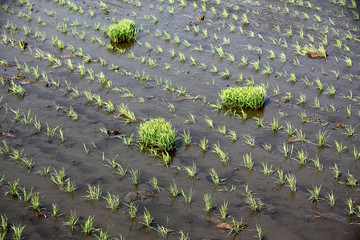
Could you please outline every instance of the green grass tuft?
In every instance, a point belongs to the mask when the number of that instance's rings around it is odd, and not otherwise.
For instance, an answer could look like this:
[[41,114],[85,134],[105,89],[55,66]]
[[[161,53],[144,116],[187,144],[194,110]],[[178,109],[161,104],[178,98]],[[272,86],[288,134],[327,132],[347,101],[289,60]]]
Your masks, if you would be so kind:
[[176,146],[176,141],[177,139],[176,134],[176,130],[172,128],[172,125],[168,122],[161,118],[153,119],[149,121],[141,124],[139,128],[139,133],[141,140],[147,147],[151,147],[158,148],[162,151],[168,151],[174,149]]
[[136,39],[137,33],[136,25],[133,21],[126,19],[122,19],[119,23],[111,25],[109,28],[108,33],[110,37],[111,41],[118,43],[119,42],[129,42],[135,39]]
[[257,109],[261,108],[264,104],[265,100],[266,89],[264,87],[246,86],[244,87],[234,87],[223,90],[222,91],[220,96],[225,104],[231,107],[240,107],[244,108]]

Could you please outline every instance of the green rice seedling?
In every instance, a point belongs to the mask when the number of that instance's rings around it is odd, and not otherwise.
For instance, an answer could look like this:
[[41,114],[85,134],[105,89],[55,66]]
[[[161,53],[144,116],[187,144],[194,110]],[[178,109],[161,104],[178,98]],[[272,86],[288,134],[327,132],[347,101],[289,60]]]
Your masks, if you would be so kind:
[[41,176],[45,177],[49,174],[50,170],[50,166],[46,168],[44,166],[41,171],[40,169],[37,173]]
[[266,90],[262,87],[247,86],[243,87],[236,87],[228,88],[224,90],[222,90],[220,95],[226,106],[227,105],[233,107],[238,107],[256,109],[260,108],[264,105],[265,99]]
[[87,220],[86,220],[84,225],[81,225],[82,228],[85,235],[92,235],[94,231],[98,230],[94,228],[93,225],[95,216],[89,216]]
[[[103,231],[103,229],[97,229],[97,230],[99,233],[99,235],[95,235],[95,237],[99,240],[108,240],[109,238],[109,233],[111,229],[110,227],[107,227],[106,231]],[[122,239],[122,236],[121,237]]]
[[[123,102],[122,104],[117,106],[117,110],[120,112],[120,116],[122,116],[124,120],[125,123],[131,123],[136,121],[136,117],[134,113],[129,109],[127,105],[126,104],[125,106]],[[148,133],[147,131],[145,134]]]
[[348,67],[349,68],[353,67],[352,66],[352,62],[351,58],[347,57],[346,56],[344,60]]
[[20,85],[15,83],[12,79],[11,81],[11,86],[13,87],[9,90],[11,91],[13,95],[17,95],[21,97],[24,97],[26,93],[25,89]]
[[77,188],[76,183],[75,185],[75,180],[73,180],[69,178],[67,178],[66,181],[66,186],[65,191],[69,193],[73,193]]
[[250,171],[253,170],[254,166],[254,163],[252,157],[250,152],[250,154],[246,153],[243,157],[243,166]]
[[272,122],[270,124],[273,131],[277,131],[283,128],[282,126],[279,126],[279,121],[278,119],[274,117]]
[[354,159],[356,160],[360,159],[360,153],[355,147],[354,145],[353,155],[354,153]]
[[282,63],[286,63],[287,62],[286,57],[286,55],[282,52],[279,56],[281,60]]
[[191,204],[193,195],[194,195],[194,190],[193,192],[192,188],[190,188],[189,193],[187,196],[184,191],[181,189],[181,192],[183,196],[186,203]]
[[212,204],[211,194],[204,194],[205,207],[205,211],[208,212],[208,213],[214,209],[214,206]]
[[210,71],[212,73],[217,74],[218,72],[217,68],[213,63],[212,68]]
[[127,206],[129,207],[128,212],[131,218],[131,219],[135,219],[137,217],[138,209],[138,205],[137,207],[134,203],[133,205],[133,202],[130,202]]
[[203,151],[206,152],[208,148],[208,139],[204,137],[204,138],[200,140],[200,145]]
[[249,63],[254,67],[255,71],[258,71],[260,69],[259,60],[255,61]]
[[290,76],[288,80],[289,82],[296,83],[297,81],[296,75],[292,73],[288,76]]
[[269,75],[268,76],[272,74],[273,73],[273,69],[269,66],[269,63],[266,64],[268,65],[264,65],[264,69],[265,68],[261,73],[261,74],[265,75]]
[[14,236],[13,238],[17,240],[19,240],[23,239],[22,234],[23,231],[26,225],[21,226],[23,225],[21,223],[17,225],[12,225],[11,227],[14,232]]
[[273,151],[272,150],[272,145],[267,143],[265,143],[262,145],[265,150],[269,152]]
[[335,140],[335,143],[338,154],[343,153],[347,148],[347,146],[343,146],[343,142],[340,142],[340,143]]
[[226,220],[229,216],[228,215],[228,202],[225,202],[224,200],[224,204],[220,206],[219,210],[220,212],[221,218],[222,220]]
[[41,198],[37,192],[36,194],[34,194],[31,198],[31,202],[32,206],[35,211],[40,211],[41,206],[41,202],[42,196]]
[[[164,166],[168,167],[171,163],[172,161],[172,159],[168,152],[162,152],[162,156],[161,158]],[[156,155],[157,154],[156,150],[152,150],[155,151]]]
[[219,126],[217,130],[218,132],[224,135],[226,135],[226,126],[225,125],[221,127]]
[[214,168],[212,168],[209,173],[214,184],[216,186],[223,183],[224,181],[225,183],[226,178],[221,178],[223,179],[219,178],[219,177]]
[[2,232],[7,232],[8,228],[8,219],[5,214],[3,215],[4,214],[0,214],[1,219],[1,223],[0,227]]
[[349,119],[352,115],[351,110],[351,104],[347,107],[346,111],[347,109],[347,116]]
[[254,136],[252,136],[249,134],[242,134],[243,138],[244,138],[244,142],[250,146],[253,147],[255,147],[255,140]]
[[329,193],[327,193],[326,198],[327,198],[330,205],[330,207],[334,207],[335,205],[335,198],[332,190],[331,189],[331,194]]
[[301,105],[306,104],[307,99],[306,95],[302,94],[300,94],[299,98],[297,100],[297,104],[303,104]]
[[35,164],[32,160],[31,158],[30,160],[25,157],[27,156],[23,156],[21,159],[23,163],[24,162],[25,163],[28,169],[28,171],[33,168]]
[[356,134],[355,133],[355,129],[350,125],[351,126],[347,126],[345,127],[346,133],[343,133],[350,137],[353,136],[358,135]]
[[260,226],[258,225],[256,225],[257,236],[259,240],[262,240],[263,238],[262,230]]
[[326,136],[326,131],[324,132],[320,131],[322,130],[320,129],[318,134],[316,135],[318,144],[316,144],[320,147],[326,146],[325,145],[330,136],[330,134]]
[[228,69],[225,69],[225,72],[221,72],[219,73],[221,78],[222,77],[225,79],[229,79],[230,77],[230,73]]
[[230,228],[229,234],[227,235],[230,235],[232,233],[236,235],[237,234],[243,230],[244,230],[246,225],[242,220],[242,218],[240,222],[234,220],[234,218],[233,218],[231,227]]
[[354,202],[356,202],[350,198],[348,198],[345,203],[347,204],[348,208],[347,213],[348,211],[348,215],[352,216],[355,212]]
[[122,20],[116,24],[111,25],[108,30],[108,33],[112,42],[128,42],[136,39],[137,33],[139,31],[137,31],[135,23],[133,21],[126,19]]
[[194,162],[193,163],[192,167],[184,167],[184,169],[188,174],[190,179],[191,177],[191,179],[195,178],[196,174],[196,169],[197,171],[196,164]]
[[264,127],[265,125],[264,119],[262,118],[253,118],[255,119],[258,126],[259,127]]
[[12,154],[11,152],[10,158],[11,158],[17,162],[19,162],[22,157],[22,154],[24,150],[23,149],[20,153],[17,149],[12,149]]
[[140,183],[140,178],[139,180],[140,172],[139,170],[132,169],[129,171],[131,175],[131,179],[134,184],[137,185]]
[[284,174],[283,170],[279,169],[277,170],[278,176],[278,181],[276,181],[282,185],[285,184],[286,180],[286,176]]
[[231,130],[229,130],[229,134],[228,137],[233,141],[237,141],[237,139],[238,139],[235,131]]
[[176,132],[172,127],[170,123],[166,122],[163,118],[158,118],[156,119],[151,119],[150,121],[140,124],[139,131],[140,139],[146,146],[150,147],[154,147],[158,148],[163,151],[173,150],[176,146],[177,137],[175,136]]
[[31,199],[34,194],[33,192],[33,188],[31,188],[29,192],[27,192],[25,187],[21,188],[23,195],[23,201],[26,203],[30,202]]
[[305,151],[302,149],[300,150],[298,150],[297,155],[298,160],[296,160],[302,164],[300,165],[306,165],[307,161],[308,162],[307,158],[308,160],[308,154],[306,150]]
[[169,186],[170,184],[170,193],[173,197],[177,197],[180,193],[178,190],[175,180],[173,180],[173,184],[172,186],[170,182]]
[[296,192],[297,189],[296,184],[296,179],[295,175],[289,173],[286,175],[286,179],[289,185],[288,185],[290,188],[291,192]]
[[272,174],[274,171],[272,168],[272,164],[269,168],[267,164],[268,163],[261,162],[262,167],[263,165],[263,170],[261,170],[264,174],[264,176],[268,176]]
[[149,181],[149,182],[153,187],[155,192],[156,191],[160,191],[160,187],[158,185],[158,181],[156,177],[152,177]]
[[318,77],[315,81],[316,85],[317,84],[319,91],[323,91],[324,88],[322,83],[321,82],[319,78]]
[[314,164],[316,169],[318,170],[316,171],[322,172],[323,168],[323,164],[320,163],[319,157],[317,154],[315,159],[311,159],[311,160]]
[[333,169],[334,176],[335,180],[337,180],[338,182],[341,173],[338,168],[337,164],[335,163],[333,168],[330,169]]
[[[158,225],[156,229],[155,230],[159,233],[160,237],[161,237],[165,239],[167,239],[168,234],[173,231],[173,230],[167,227],[167,225],[166,226],[166,227]],[[168,224],[168,218],[167,220],[167,224]]]
[[150,213],[145,206],[144,211],[144,212],[143,216],[144,220],[143,224],[148,227],[151,227],[154,218],[152,217],[151,217]]
[[256,198],[255,198],[251,195],[249,195],[247,199],[248,202],[252,211],[255,212],[260,212],[262,208],[263,204],[260,199]]
[[318,186],[314,186],[316,187],[312,189],[314,190],[309,190],[308,188],[308,190],[310,194],[310,196],[308,200],[314,202],[318,202],[320,198],[319,199],[319,195],[321,190],[321,184],[318,188]]
[[346,185],[353,187],[356,187],[357,183],[358,180],[351,174],[350,174],[348,170],[348,177],[347,175]]
[[191,144],[191,139],[192,139],[190,135],[190,131],[189,130],[185,131],[184,129],[184,133],[181,135],[184,139],[185,143],[186,146],[187,144],[187,146]]
[[56,184],[59,188],[63,189],[65,185],[66,181],[66,175],[65,170],[63,167],[61,170],[57,171],[56,170],[55,168],[54,171],[51,175],[51,178],[52,182]]
[[99,184],[97,187],[95,186],[88,185],[88,192],[87,190],[88,195],[83,196],[84,199],[90,200],[90,201],[95,203],[99,202],[102,194],[102,190],[101,192]]
[[7,183],[10,185],[6,187],[9,189],[5,194],[5,195],[10,194],[14,197],[19,197],[19,179],[16,180],[15,179],[13,183],[9,182]]
[[295,129],[296,134],[296,138],[297,137],[299,141],[304,142],[306,142],[307,141],[306,136],[302,131],[302,129],[299,130]]
[[107,201],[107,205],[106,207],[110,209],[114,212],[118,209],[120,203],[119,196],[110,194],[111,193],[107,192],[108,194],[108,196],[106,197],[102,197]]

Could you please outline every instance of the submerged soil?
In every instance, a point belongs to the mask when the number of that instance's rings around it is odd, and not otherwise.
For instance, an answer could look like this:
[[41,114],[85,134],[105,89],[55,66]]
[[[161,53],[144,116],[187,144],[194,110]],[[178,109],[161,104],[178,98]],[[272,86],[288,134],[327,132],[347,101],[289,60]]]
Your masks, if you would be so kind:
[[[359,11],[350,0],[344,4],[331,1],[260,0],[256,1],[182,1],[139,1],[52,1],[48,0],[14,1],[1,1],[0,28],[2,35],[0,46],[0,107],[1,166],[0,171],[0,214],[7,215],[9,226],[5,239],[12,239],[14,232],[10,226],[25,225],[23,236],[27,239],[74,239],[85,238],[83,227],[89,216],[94,216],[92,238],[109,228],[110,238],[143,239],[160,239],[160,226],[171,229],[168,239],[179,239],[181,232],[193,239],[245,239],[258,237],[257,227],[261,228],[264,239],[360,239],[360,210],[359,175],[360,143],[358,133],[360,128]],[[155,117],[165,118],[176,128],[178,138],[176,150],[169,153],[173,161],[168,167],[163,165],[161,153],[141,150],[138,132],[139,123]],[[219,92],[229,86],[261,85],[268,88],[264,107],[258,110],[229,109],[222,106]],[[108,26],[124,18],[133,19],[139,30],[137,39],[131,43],[112,45],[105,31]],[[13,196],[9,188],[18,179],[20,188],[40,194],[40,210],[34,210],[31,200],[26,203],[23,189]],[[289,182],[279,183],[277,170],[296,176],[296,192],[290,189]],[[169,187],[175,183],[187,197],[191,189],[194,193],[191,203],[187,203],[182,193],[173,198]],[[101,188],[100,201],[88,201],[89,186]],[[119,206],[114,212],[107,207],[109,194],[119,197]],[[52,180],[63,168],[66,174],[64,187],[56,185]],[[74,210],[79,218],[73,230],[65,224]],[[129,214],[129,200],[139,207],[137,216],[132,220]],[[154,219],[151,228],[143,226],[146,208]],[[254,165],[252,171],[243,166],[246,154],[251,155]],[[216,187],[210,174],[212,168],[224,182]],[[211,195],[212,207],[210,212],[205,211],[204,194]],[[119,109],[123,103],[134,115],[134,119],[127,118]],[[222,220],[219,208],[228,202],[228,217]],[[313,201],[310,192],[321,186],[319,201]],[[228,156],[223,160],[213,151],[216,144]],[[314,56],[305,53],[306,47],[315,52],[322,48],[327,53]],[[196,176],[190,179],[186,169],[196,164]],[[77,188],[69,194],[65,189],[72,180]],[[209,141],[207,151],[202,150],[200,142],[205,138]],[[155,191],[150,182],[154,176],[161,190]],[[191,144],[185,144],[184,131],[190,131]],[[140,172],[138,184],[134,184],[131,172]],[[236,234],[233,221],[237,222],[245,229]],[[61,215],[53,218],[53,204],[57,205]],[[319,146],[318,139],[323,132],[326,140],[324,146]],[[336,205],[331,208],[328,198],[333,193]],[[250,207],[249,195],[255,200],[256,211]],[[264,174],[265,164],[274,171],[268,175]],[[339,178],[334,178],[334,167],[340,171]],[[96,96],[91,102],[86,96],[90,92]],[[121,176],[119,164],[128,172]],[[31,160],[35,163],[30,169],[25,162]],[[353,201],[355,211],[351,211],[348,203]],[[290,150],[286,157],[284,146]],[[22,97],[19,85],[25,92]],[[316,158],[321,165],[316,168]],[[41,174],[48,168],[48,175]],[[16,151],[21,153],[17,160]]]

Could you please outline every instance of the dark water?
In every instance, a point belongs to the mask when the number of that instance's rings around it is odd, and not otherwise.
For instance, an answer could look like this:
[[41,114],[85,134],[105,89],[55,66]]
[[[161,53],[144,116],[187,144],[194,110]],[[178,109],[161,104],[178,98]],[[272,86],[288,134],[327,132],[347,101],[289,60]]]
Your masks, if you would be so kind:
[[[346,200],[352,199],[357,212],[360,198],[358,186],[352,188],[346,184],[349,173],[359,180],[359,160],[354,158],[354,151],[360,151],[358,132],[359,126],[359,25],[349,0],[344,7],[329,1],[310,1],[312,8],[305,2],[265,1],[197,1],[196,12],[192,1],[185,1],[188,5],[182,9],[180,1],[141,1],[129,3],[122,1],[104,1],[108,10],[99,1],[71,2],[85,10],[83,14],[69,9],[69,2],[35,1],[30,11],[27,3],[3,1],[0,20],[1,32],[8,38],[0,44],[1,59],[14,66],[4,65],[0,67],[2,78],[0,120],[2,133],[0,137],[9,147],[20,151],[36,163],[30,172],[22,161],[17,162],[9,156],[1,155],[0,175],[5,177],[0,190],[0,214],[6,214],[10,225],[22,223],[25,227],[23,234],[27,239],[52,239],[85,238],[82,227],[89,216],[94,216],[94,228],[105,230],[111,226],[110,237],[132,239],[158,239],[157,226],[163,226],[172,229],[168,239],[179,239],[181,230],[192,239],[245,239],[257,237],[256,226],[260,226],[265,239],[358,239],[360,235],[357,215],[349,216]],[[115,106],[125,104],[139,118],[145,119],[161,117],[171,122],[179,135],[176,151],[172,152],[172,164],[167,168],[161,165],[161,159],[140,150],[136,141],[129,146],[116,136],[106,136],[100,129],[120,130],[128,138],[134,133],[134,141],[138,140],[138,123],[126,124],[117,116],[119,112],[109,113],[95,103],[88,103],[83,91],[90,91],[100,95],[105,102],[111,101]],[[243,86],[252,81],[257,85],[265,84],[269,87],[264,108],[256,111],[244,111],[250,116],[241,120],[242,112],[237,110],[238,117],[231,116],[224,110],[217,112],[211,105],[221,101],[219,92],[229,86]],[[101,29],[122,18],[133,19],[140,30],[136,42],[121,46],[125,54],[106,48],[110,41]],[[18,179],[21,187],[40,193],[41,199],[41,216],[23,201],[23,193],[19,191],[21,199],[7,194],[9,184]],[[101,187],[104,198],[109,193],[119,196],[122,201],[116,213],[108,209],[105,198],[93,204],[82,197],[88,194],[88,184]],[[228,202],[229,216],[225,222],[244,220],[247,230],[235,235],[216,227],[221,221],[219,209],[224,202]],[[134,202],[139,208],[138,218],[131,220],[123,200],[128,192],[145,190],[153,195],[149,199]],[[110,159],[118,155],[116,161],[125,167],[140,170],[140,185],[134,186],[129,172],[122,178],[103,163],[103,157]],[[60,190],[51,180],[51,174],[63,168],[70,179],[75,180],[77,188],[72,195]],[[311,43],[312,36],[315,48],[322,44],[328,52],[327,58],[315,59],[297,54],[294,45],[298,44],[302,47]],[[297,180],[297,192],[292,194],[286,182],[282,187],[277,181],[276,168],[295,175]],[[173,199],[169,192],[169,184],[174,181],[188,195],[190,187],[195,193],[191,204],[187,204],[181,195]],[[16,109],[41,121],[42,129],[39,134],[34,127],[14,120]],[[261,212],[253,212],[244,196],[246,185],[263,204]],[[87,54],[94,60],[105,59],[108,65],[104,66],[98,61],[84,63],[85,69],[92,69],[95,76],[93,81],[89,80],[89,72],[82,76],[77,68],[85,59]],[[112,88],[127,88],[135,97],[123,97],[127,91],[117,92],[99,82],[97,75],[101,72],[112,82]],[[286,122],[305,134],[307,141],[301,142],[289,137],[286,131]],[[11,81],[14,76],[24,76],[22,80],[12,80],[25,89],[26,95],[21,97],[11,94]],[[54,67],[55,63],[36,57],[36,50],[59,57],[63,67]],[[213,151],[213,145],[218,143],[231,160],[225,165]],[[73,232],[62,223],[68,221],[71,211],[75,211],[80,218]],[[146,207],[154,218],[153,230],[143,227],[143,212]],[[212,168],[227,181],[217,187],[213,185],[209,173]],[[242,166],[245,153],[251,153],[254,161],[254,170],[248,171]],[[17,68],[16,59],[21,66],[38,67],[40,79]],[[204,194],[210,194],[216,209],[210,213],[205,212]],[[317,136],[320,130],[329,136],[326,147],[317,147]],[[315,186],[321,186],[319,202],[309,202],[310,192]],[[184,169],[195,163],[197,167],[196,179],[190,179]],[[305,167],[299,163],[297,155],[302,149],[309,155]],[[149,181],[155,175],[162,191],[154,193]],[[186,147],[182,135],[184,130],[190,130],[192,144]],[[164,31],[180,38],[181,44],[165,40]],[[264,176],[262,162],[271,166],[275,172],[270,176]],[[49,80],[61,83],[58,88],[53,84],[47,87],[41,72],[47,73]],[[317,155],[323,165],[322,173],[316,170],[312,161]],[[52,140],[48,141],[46,126],[58,128]],[[294,149],[292,157],[284,157],[283,143]],[[333,191],[336,203],[332,209],[325,196]],[[246,144],[243,134],[255,137],[255,147]],[[208,152],[203,152],[199,143],[205,136],[208,140]],[[53,219],[52,204],[56,204],[63,215]],[[77,51],[82,48],[84,57],[70,55],[69,45]],[[52,41],[56,37],[64,43],[64,50],[54,47]],[[272,120],[277,118],[282,129],[274,132],[271,127]],[[217,52],[212,53],[212,47],[221,47],[226,54],[222,60]],[[341,173],[339,180],[334,179],[333,169],[335,162]],[[70,107],[78,114],[78,120],[71,119],[68,115]],[[166,82],[170,80],[177,92],[166,91]],[[235,131],[238,138],[236,142],[229,140],[229,130]],[[44,168],[50,167],[49,176],[41,177],[38,173]],[[274,70],[271,75],[261,74],[267,64]],[[301,93],[307,96],[307,104],[297,104]],[[260,127],[252,117],[264,118],[265,127]],[[213,120],[215,129],[209,128],[205,122],[206,116]],[[23,52],[18,46],[18,41],[24,41],[29,45]],[[304,111],[310,120],[303,124],[299,115]],[[47,35],[44,41],[34,35],[36,30]],[[336,142],[346,147],[342,153],[338,153]],[[195,124],[184,123],[191,115],[195,117]],[[243,13],[249,18],[250,25],[243,25]],[[66,63],[70,59],[76,68],[72,72]],[[149,58],[156,60],[157,67],[148,66]],[[336,89],[335,95],[326,94],[331,85]],[[355,131],[355,136],[348,136],[347,130],[351,126]],[[256,71],[251,63],[259,60],[260,69]],[[230,74],[229,80],[219,75],[227,70]],[[320,79],[324,89],[320,91],[315,79]],[[65,142],[60,138],[58,129],[64,130]],[[10,227],[5,239],[12,239],[13,233]],[[291,73],[296,76],[296,83],[288,81]],[[118,73],[108,69],[113,65],[119,66]],[[23,27],[31,28],[31,33],[26,37]],[[226,136],[216,130],[226,126]],[[180,53],[185,54],[186,62],[178,60]],[[247,58],[248,66],[242,66],[242,56]],[[286,64],[281,61],[280,53],[286,54]],[[345,58],[352,59],[352,67],[347,66]],[[264,144],[271,144],[271,152],[264,149]],[[316,98],[320,103],[320,108],[313,107]],[[175,112],[169,112],[169,103],[174,106]],[[341,50],[336,46],[337,40],[342,42]],[[271,50],[275,53],[275,59],[269,58]],[[273,91],[278,87],[281,92],[276,96]],[[63,33],[64,21],[67,25],[67,33]],[[171,49],[175,50],[175,59],[171,58]],[[93,28],[99,22],[101,27],[98,31]],[[74,36],[71,30],[79,23]],[[157,31],[163,32],[161,37],[155,37]],[[210,72],[214,65],[219,73]],[[82,96],[74,96],[77,88]],[[205,21],[198,20],[198,16],[205,16]],[[170,71],[164,68],[168,64],[172,65]],[[185,47],[184,40],[190,43],[190,47]],[[152,15],[159,19],[155,25]],[[196,66],[192,64],[191,57],[195,58]],[[79,36],[85,31],[84,41]],[[305,77],[309,80],[310,87],[304,81]],[[202,45],[203,51],[194,50]],[[234,63],[229,59],[229,55],[235,58]],[[201,7],[206,4],[206,14]],[[90,10],[96,14],[91,19]],[[207,31],[209,37],[205,37],[203,30]],[[211,7],[217,10],[215,17]],[[39,24],[39,18],[47,24]],[[128,58],[133,52],[135,59]],[[69,93],[66,83],[71,84]],[[243,82],[238,81],[242,73]],[[338,110],[332,111],[331,104]],[[280,33],[274,27],[279,25]],[[291,26],[292,34],[287,34]],[[152,46],[151,52],[146,43]],[[157,45],[163,50],[160,54]],[[15,41],[12,48],[11,39]]]

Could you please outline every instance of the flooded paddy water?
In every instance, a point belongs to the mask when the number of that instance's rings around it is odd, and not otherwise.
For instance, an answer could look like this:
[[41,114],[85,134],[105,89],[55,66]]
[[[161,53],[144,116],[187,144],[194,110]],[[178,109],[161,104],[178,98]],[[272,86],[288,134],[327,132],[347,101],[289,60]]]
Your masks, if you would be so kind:
[[[360,130],[359,11],[355,1],[346,0],[332,1],[269,0],[247,1],[204,0],[200,1],[175,0],[129,1],[2,0],[1,4],[0,25],[1,36],[0,51],[0,148],[0,213],[2,217],[1,238],[12,239],[24,226],[21,236],[27,239],[59,239],[106,238],[104,233],[109,229],[109,238],[114,239],[259,239],[360,239],[360,208],[359,175],[360,143],[358,135]],[[139,124],[153,118],[165,118],[176,130],[176,149],[164,155],[160,152],[143,149],[139,141]],[[249,85],[262,86],[267,89],[264,107],[258,110],[234,109],[224,106],[219,93],[228,87]],[[126,44],[111,44],[106,28],[124,18],[134,21],[138,29],[137,40]],[[315,58],[306,53],[309,49],[323,56]],[[155,189],[154,176],[160,189]],[[171,164],[163,163],[171,156]],[[71,215],[76,221],[70,225]],[[5,217],[9,225],[5,229]],[[175,183],[179,193],[174,192]]]

